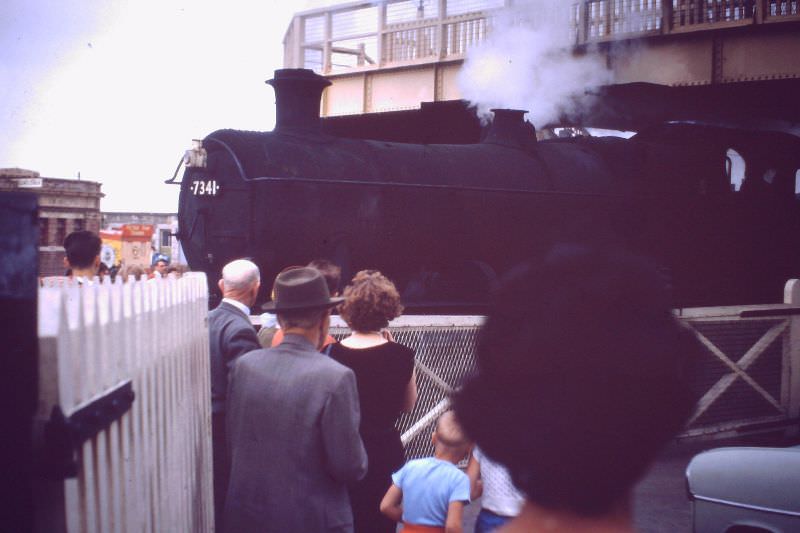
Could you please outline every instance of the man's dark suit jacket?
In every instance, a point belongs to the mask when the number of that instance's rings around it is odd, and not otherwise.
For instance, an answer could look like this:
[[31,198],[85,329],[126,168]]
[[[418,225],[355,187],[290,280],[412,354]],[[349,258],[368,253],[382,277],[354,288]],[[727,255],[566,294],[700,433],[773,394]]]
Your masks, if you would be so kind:
[[211,367],[213,467],[215,518],[217,532],[222,532],[222,519],[230,469],[230,462],[226,444],[227,440],[225,433],[225,407],[228,378],[229,364],[242,355],[259,347],[257,336],[248,316],[240,309],[224,301],[208,314]]
[[251,352],[237,359],[232,366],[227,411],[227,431],[232,459],[230,483],[225,506],[225,527],[228,532],[265,532],[286,533],[353,532],[352,515],[346,485],[361,479],[367,471],[367,457],[359,433],[360,411],[355,377],[352,371],[321,353],[304,337],[290,333],[278,347]]
[[239,309],[224,301],[208,314],[210,344],[212,411],[215,413],[224,412],[228,378],[228,365],[236,358],[250,351],[260,347],[257,336],[248,316]]

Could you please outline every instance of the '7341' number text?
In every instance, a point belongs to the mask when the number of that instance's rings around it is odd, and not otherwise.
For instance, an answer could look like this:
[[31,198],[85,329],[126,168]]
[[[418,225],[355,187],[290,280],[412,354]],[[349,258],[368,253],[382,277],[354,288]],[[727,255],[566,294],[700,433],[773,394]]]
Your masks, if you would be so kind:
[[193,180],[190,184],[190,189],[193,195],[198,196],[216,196],[218,193],[220,188],[216,180]]

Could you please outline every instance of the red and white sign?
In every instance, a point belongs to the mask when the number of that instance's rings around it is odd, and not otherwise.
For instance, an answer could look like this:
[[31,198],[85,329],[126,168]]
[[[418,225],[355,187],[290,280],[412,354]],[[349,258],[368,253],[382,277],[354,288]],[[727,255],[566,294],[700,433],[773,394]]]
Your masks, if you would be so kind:
[[121,226],[122,232],[122,241],[150,241],[154,232],[154,226],[147,224],[126,224]]

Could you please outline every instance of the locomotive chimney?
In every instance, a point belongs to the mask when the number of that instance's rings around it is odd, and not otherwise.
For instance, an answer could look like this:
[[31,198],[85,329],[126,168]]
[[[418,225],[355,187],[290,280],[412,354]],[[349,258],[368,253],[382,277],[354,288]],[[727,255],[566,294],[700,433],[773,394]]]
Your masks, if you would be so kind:
[[274,88],[276,99],[276,122],[275,131],[287,130],[318,133],[321,131],[321,126],[319,113],[322,90],[332,83],[308,69],[280,69],[275,71],[274,78],[265,82]]
[[533,148],[536,143],[536,138],[535,129],[531,123],[524,121],[525,110],[503,109],[492,109],[494,117],[485,138],[483,140],[484,143],[513,147],[513,148],[526,149]]

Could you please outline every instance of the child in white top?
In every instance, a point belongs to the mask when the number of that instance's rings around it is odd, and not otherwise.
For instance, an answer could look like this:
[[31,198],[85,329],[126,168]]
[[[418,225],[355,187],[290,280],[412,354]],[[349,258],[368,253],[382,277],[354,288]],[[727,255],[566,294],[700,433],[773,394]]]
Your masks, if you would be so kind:
[[470,480],[471,498],[473,500],[482,495],[481,510],[476,520],[475,533],[489,533],[494,531],[512,518],[518,515],[526,499],[515,487],[505,467],[490,460],[476,445],[474,449],[467,468],[467,474]]

